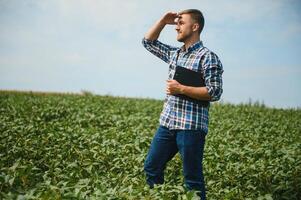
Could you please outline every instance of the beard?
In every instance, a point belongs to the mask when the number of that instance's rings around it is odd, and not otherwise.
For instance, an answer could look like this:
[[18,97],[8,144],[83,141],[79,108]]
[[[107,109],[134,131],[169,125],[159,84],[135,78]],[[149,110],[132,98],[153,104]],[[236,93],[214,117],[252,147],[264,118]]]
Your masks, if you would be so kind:
[[177,41],[182,42],[186,43],[185,42],[186,40],[191,37],[191,34],[188,34],[178,33],[177,37]]

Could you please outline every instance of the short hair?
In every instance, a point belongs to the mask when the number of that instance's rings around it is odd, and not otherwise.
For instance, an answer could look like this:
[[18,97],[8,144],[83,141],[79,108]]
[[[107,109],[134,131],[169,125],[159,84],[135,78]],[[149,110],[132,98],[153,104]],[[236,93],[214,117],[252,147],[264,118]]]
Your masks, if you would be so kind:
[[178,13],[181,14],[189,14],[194,21],[199,24],[199,35],[202,31],[205,23],[204,17],[201,11],[197,9],[188,9],[184,10]]

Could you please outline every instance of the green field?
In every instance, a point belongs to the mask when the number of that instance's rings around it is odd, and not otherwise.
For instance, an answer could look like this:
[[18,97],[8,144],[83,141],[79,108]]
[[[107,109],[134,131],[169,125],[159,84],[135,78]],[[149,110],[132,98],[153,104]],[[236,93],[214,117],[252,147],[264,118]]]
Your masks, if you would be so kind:
[[[178,154],[167,166],[165,177],[165,184],[150,190],[146,186],[143,168],[143,163],[154,133],[158,125],[158,118],[162,108],[163,101],[147,99],[121,98],[105,96],[98,96],[87,93],[85,95],[28,93],[0,91],[0,199],[192,199],[193,193],[188,193],[184,190],[180,158]],[[279,199],[296,200],[301,198],[301,109],[273,109],[257,104],[234,105],[228,104],[213,104],[210,109],[210,124],[205,148],[204,163],[204,170],[208,199],[227,199],[231,200],[240,199]]]

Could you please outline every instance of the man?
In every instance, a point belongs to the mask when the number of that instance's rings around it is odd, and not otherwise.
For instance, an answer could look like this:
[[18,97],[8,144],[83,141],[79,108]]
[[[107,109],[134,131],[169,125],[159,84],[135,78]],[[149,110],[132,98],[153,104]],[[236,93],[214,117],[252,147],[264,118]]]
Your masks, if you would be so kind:
[[[143,43],[146,49],[164,61],[169,64],[169,77],[166,83],[166,97],[160,119],[160,125],[154,137],[144,164],[144,168],[146,175],[147,184],[152,188],[156,184],[162,184],[164,181],[164,170],[168,161],[172,159],[177,152],[180,153],[183,164],[183,172],[186,186],[188,190],[194,190],[198,191],[202,199],[206,198],[202,165],[205,137],[208,131],[209,105],[209,101],[216,101],[220,99],[222,92],[222,77],[223,69],[222,64],[216,54],[204,47],[200,38],[200,34],[204,26],[204,20],[203,15],[199,10],[193,9],[189,9],[179,12],[181,13],[168,12],[158,21],[153,26],[144,36]],[[180,83],[173,78],[177,67],[183,67],[192,71],[199,72],[199,78],[204,80],[204,86],[188,86]],[[177,40],[185,44],[180,48],[174,47],[161,43],[158,38],[165,25],[176,25],[177,36]]]

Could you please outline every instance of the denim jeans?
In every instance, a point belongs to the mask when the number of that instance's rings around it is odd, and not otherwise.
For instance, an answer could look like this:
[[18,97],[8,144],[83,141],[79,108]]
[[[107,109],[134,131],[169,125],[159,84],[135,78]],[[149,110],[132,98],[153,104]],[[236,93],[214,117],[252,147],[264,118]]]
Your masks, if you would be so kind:
[[153,189],[154,184],[164,184],[164,172],[167,162],[173,158],[177,152],[179,152],[182,160],[183,166],[183,172],[185,183],[186,188],[189,190],[193,190],[200,191],[202,200],[206,198],[205,185],[203,174],[202,165],[204,147],[206,134],[202,131],[198,130],[170,130],[167,128],[160,125],[152,141],[148,154],[144,163],[144,170],[146,174],[146,181],[149,186]]

